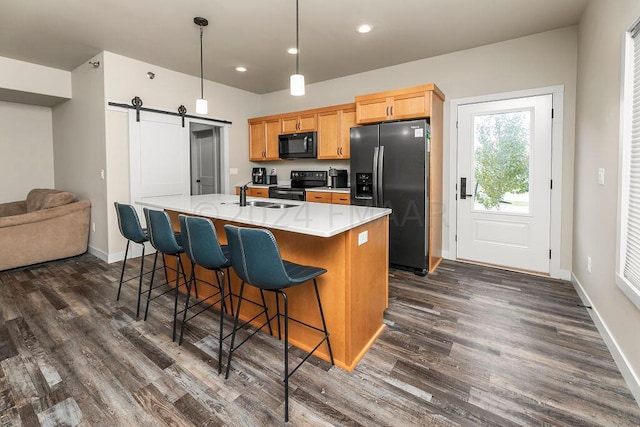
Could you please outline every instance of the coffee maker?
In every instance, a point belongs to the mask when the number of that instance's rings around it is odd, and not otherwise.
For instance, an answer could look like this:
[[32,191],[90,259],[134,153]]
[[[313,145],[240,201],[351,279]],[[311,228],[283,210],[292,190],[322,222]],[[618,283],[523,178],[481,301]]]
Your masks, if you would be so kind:
[[267,178],[266,168],[253,168],[252,173],[252,183],[255,184],[266,184],[266,176]]
[[345,169],[338,169],[330,168],[328,173],[329,177],[329,186],[332,188],[348,188],[348,171]]

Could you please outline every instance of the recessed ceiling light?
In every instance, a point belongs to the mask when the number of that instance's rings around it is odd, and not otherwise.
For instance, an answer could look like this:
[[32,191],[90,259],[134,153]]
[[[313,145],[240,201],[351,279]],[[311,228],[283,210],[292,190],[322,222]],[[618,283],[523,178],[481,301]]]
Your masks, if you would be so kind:
[[246,72],[247,70],[247,68],[242,66],[239,66],[235,67],[235,70],[239,72]]
[[373,26],[369,24],[363,24],[359,26],[358,26],[356,30],[360,33],[367,33],[373,30]]
[[295,48],[291,48],[287,49],[288,50],[286,51],[290,54],[294,55],[298,53],[298,50]]

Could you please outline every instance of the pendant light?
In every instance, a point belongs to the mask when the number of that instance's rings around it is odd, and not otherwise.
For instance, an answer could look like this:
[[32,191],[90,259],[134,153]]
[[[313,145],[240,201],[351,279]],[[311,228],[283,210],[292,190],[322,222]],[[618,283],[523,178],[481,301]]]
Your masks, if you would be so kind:
[[290,76],[290,91],[291,95],[296,96],[301,96],[305,94],[305,86],[304,77],[299,71],[299,57],[300,53],[299,44],[299,13],[298,0],[296,0],[296,73]]
[[201,97],[196,100],[196,114],[208,114],[208,105],[206,100],[203,95],[203,28],[208,25],[208,20],[204,18],[200,17],[194,17],[194,23],[200,27],[200,69],[201,91]]

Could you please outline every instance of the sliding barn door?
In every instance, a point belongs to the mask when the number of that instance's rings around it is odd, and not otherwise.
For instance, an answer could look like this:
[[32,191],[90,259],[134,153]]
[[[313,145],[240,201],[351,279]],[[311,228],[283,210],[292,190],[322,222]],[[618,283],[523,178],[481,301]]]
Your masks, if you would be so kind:
[[129,113],[130,145],[130,179],[131,201],[141,214],[141,207],[136,203],[150,197],[177,195],[190,195],[190,147],[188,127],[182,127],[181,118],[162,114],[140,111],[140,122],[136,121],[136,113],[131,109]]

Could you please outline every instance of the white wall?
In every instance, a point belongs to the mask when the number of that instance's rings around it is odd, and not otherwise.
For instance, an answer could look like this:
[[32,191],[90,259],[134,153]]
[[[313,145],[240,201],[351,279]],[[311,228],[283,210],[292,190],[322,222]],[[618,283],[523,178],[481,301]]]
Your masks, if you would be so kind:
[[[637,335],[640,324],[640,312],[614,284],[616,239],[619,138],[623,45],[623,35],[640,15],[640,0],[620,0],[615,2],[603,1],[590,1],[579,26],[578,61],[578,89],[575,164],[575,178],[573,262],[574,281],[582,290],[594,307],[593,314],[600,323],[601,331],[618,362],[626,360],[628,371],[619,363],[622,371],[635,394],[636,399],[640,401],[640,386],[638,382],[640,371],[640,340]],[[598,168],[605,168],[605,186],[597,185]],[[592,258],[592,273],[588,272],[586,268],[588,255]],[[635,374],[635,385],[628,379]]]
[[[105,96],[108,101],[130,104],[133,97],[139,96],[146,107],[175,111],[182,103],[187,109],[189,114],[195,114],[195,101],[200,95],[200,82],[199,78],[159,67],[109,52],[104,52],[105,82]],[[260,109],[260,95],[205,80],[204,95],[208,102],[209,112],[206,117],[231,121],[229,168],[238,168],[238,175],[229,177],[232,184],[249,176],[251,165],[248,161],[248,118],[258,116]],[[109,235],[107,240],[101,248],[110,254],[124,252],[125,242],[117,229],[117,219],[112,205],[114,201],[129,201],[128,124],[128,113],[106,109],[106,139],[108,200],[107,207]],[[155,72],[155,77],[152,81],[145,76],[148,71]]]
[[[72,71],[73,99],[53,107],[53,129],[55,177],[56,187],[74,192],[80,198],[91,199],[91,222],[96,224],[96,230],[90,232],[89,244],[91,252],[98,255],[105,246],[107,233],[106,198],[106,182],[100,178],[100,169],[105,168],[105,137],[104,98],[104,67],[95,68],[87,63],[84,63]],[[103,62],[102,53],[91,60]]]
[[52,117],[51,108],[6,102],[0,102],[0,152],[4,153],[0,157],[0,203],[20,200],[24,200],[28,192],[34,188],[54,188],[54,173],[52,127]]
[[72,94],[71,72],[35,64],[4,57],[0,57],[0,88],[8,90],[36,94],[62,98],[71,98]]
[[[573,162],[575,115],[577,48],[577,27],[569,27],[557,30],[390,67],[306,86],[306,95],[302,97],[291,97],[287,91],[276,92],[262,96],[262,115],[281,113],[303,109],[353,102],[356,95],[430,83],[435,83],[446,95],[444,119],[444,196],[445,200],[443,226],[444,250],[449,251],[447,236],[449,232],[448,217],[449,213],[448,198],[454,183],[449,183],[449,171],[450,149],[455,149],[455,141],[451,141],[449,133],[450,101],[454,99],[535,88],[563,85],[565,90],[564,105],[563,187],[561,250],[560,269],[566,271],[571,271]],[[271,162],[264,165],[269,168],[280,165],[284,168],[296,167],[282,162],[275,163]],[[335,161],[333,167],[341,167]]]

